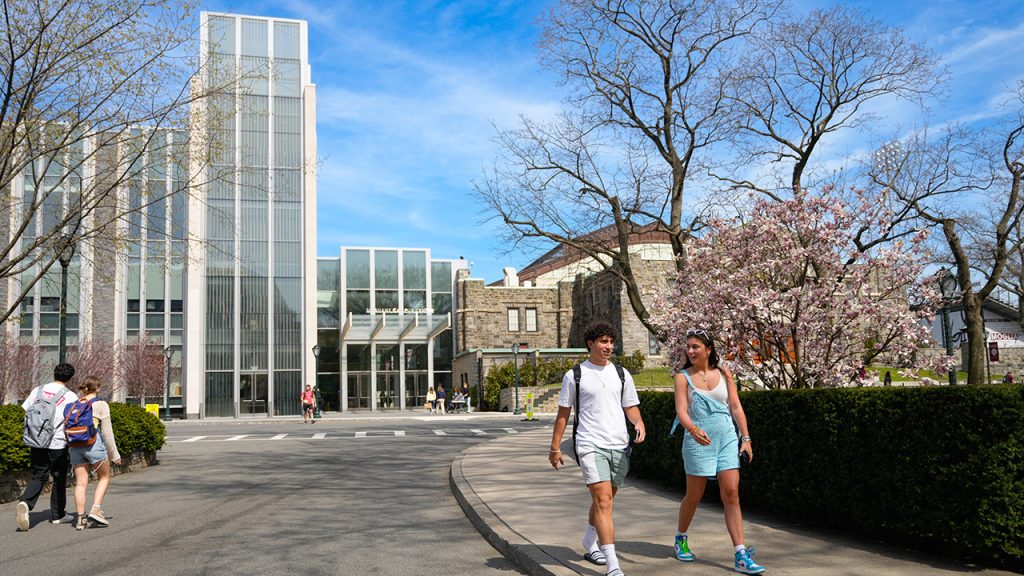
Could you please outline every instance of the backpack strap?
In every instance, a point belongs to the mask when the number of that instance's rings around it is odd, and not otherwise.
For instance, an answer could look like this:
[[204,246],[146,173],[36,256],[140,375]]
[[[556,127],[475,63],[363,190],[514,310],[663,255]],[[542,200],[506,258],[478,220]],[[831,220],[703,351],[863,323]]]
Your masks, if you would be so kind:
[[581,370],[581,364],[577,363],[572,368],[575,386],[575,401],[573,411],[574,416],[573,427],[573,449],[574,457],[578,465],[580,465],[576,446],[577,430],[579,422],[580,394]]

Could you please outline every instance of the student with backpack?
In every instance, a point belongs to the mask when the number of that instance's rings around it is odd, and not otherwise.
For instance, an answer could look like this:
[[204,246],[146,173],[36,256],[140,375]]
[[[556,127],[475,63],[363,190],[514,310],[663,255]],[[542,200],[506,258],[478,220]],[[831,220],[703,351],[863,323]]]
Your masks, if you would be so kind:
[[[121,464],[121,457],[117,448],[111,424],[110,409],[106,401],[96,399],[102,380],[90,375],[79,385],[80,399],[65,407],[66,431],[75,480],[76,531],[86,528],[87,519],[103,526],[110,525],[101,508],[110,480],[110,462]],[[92,505],[87,517],[85,511],[90,466],[96,474],[97,482]]]
[[564,462],[559,448],[571,411],[576,412],[573,430],[574,449],[592,500],[583,540],[584,558],[592,563],[605,566],[607,576],[623,576],[615,551],[612,500],[624,482],[629,465],[630,440],[626,423],[627,418],[635,427],[637,444],[645,440],[645,428],[639,408],[639,399],[631,376],[628,371],[610,362],[617,335],[607,322],[597,322],[586,329],[584,337],[589,353],[588,360],[568,371],[563,378],[549,456],[549,463],[557,470]]
[[74,377],[75,369],[71,364],[61,363],[54,368],[54,381],[34,388],[21,406],[26,411],[23,442],[30,447],[30,479],[16,507],[16,523],[19,531],[27,531],[30,527],[29,513],[34,507],[49,477],[53,478],[54,485],[50,497],[50,522],[55,524],[72,522],[73,517],[65,512],[66,507],[67,451],[62,414],[65,406],[77,400],[77,395],[65,386]]

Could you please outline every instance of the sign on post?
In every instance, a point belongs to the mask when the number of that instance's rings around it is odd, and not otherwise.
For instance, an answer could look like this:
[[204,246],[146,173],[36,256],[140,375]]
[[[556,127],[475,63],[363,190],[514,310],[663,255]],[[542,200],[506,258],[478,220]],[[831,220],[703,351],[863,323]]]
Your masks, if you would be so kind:
[[159,418],[159,414],[160,406],[159,404],[152,403],[150,404],[145,404],[145,411],[151,414],[158,418]]
[[998,342],[989,342],[988,344],[989,362],[1000,362],[999,355],[999,346]]
[[534,396],[532,392],[528,392],[526,395],[526,407],[525,412],[526,416],[525,420],[533,420],[534,408]]

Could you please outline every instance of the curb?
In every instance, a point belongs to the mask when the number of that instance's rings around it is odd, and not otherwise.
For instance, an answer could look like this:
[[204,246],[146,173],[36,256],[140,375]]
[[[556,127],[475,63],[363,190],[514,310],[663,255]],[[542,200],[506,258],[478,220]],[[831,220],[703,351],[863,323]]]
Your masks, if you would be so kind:
[[463,471],[463,460],[465,452],[461,452],[452,462],[449,479],[450,488],[461,508],[471,523],[489,543],[505,557],[532,576],[579,576],[579,572],[571,569],[516,531],[492,511],[490,507],[479,497],[465,477]]

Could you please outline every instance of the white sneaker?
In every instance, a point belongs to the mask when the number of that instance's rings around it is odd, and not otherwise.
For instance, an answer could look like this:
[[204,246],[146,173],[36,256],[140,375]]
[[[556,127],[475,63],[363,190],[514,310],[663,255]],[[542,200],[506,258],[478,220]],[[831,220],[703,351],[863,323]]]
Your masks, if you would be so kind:
[[29,514],[29,508],[26,502],[20,500],[16,509],[16,522],[19,531],[28,531],[30,527]]
[[67,512],[61,519],[55,520],[50,520],[50,524],[56,524],[71,523],[75,520],[75,516]]

